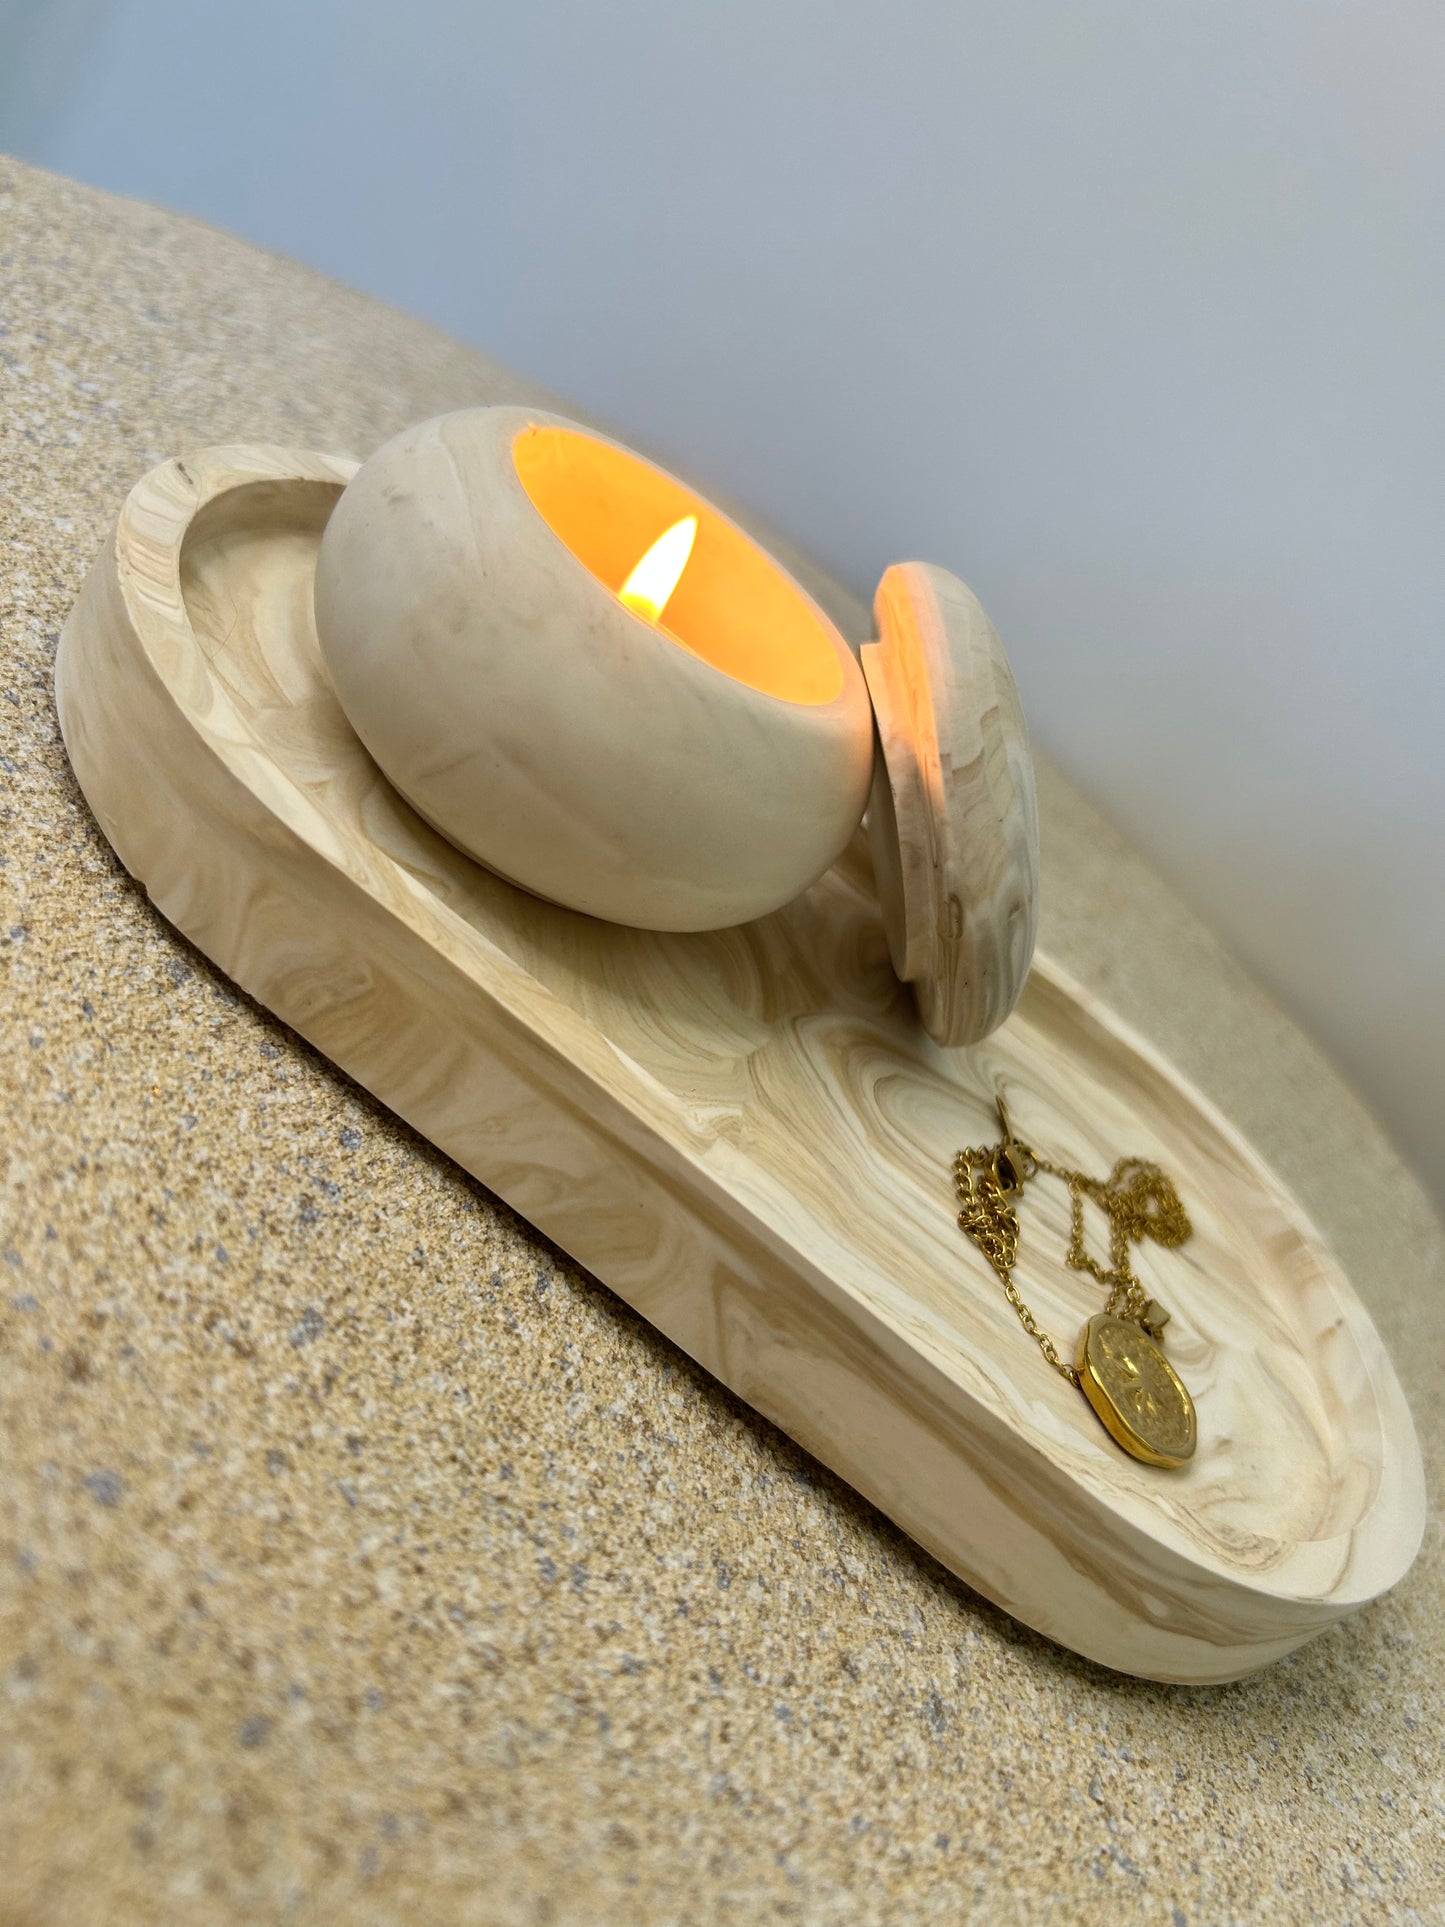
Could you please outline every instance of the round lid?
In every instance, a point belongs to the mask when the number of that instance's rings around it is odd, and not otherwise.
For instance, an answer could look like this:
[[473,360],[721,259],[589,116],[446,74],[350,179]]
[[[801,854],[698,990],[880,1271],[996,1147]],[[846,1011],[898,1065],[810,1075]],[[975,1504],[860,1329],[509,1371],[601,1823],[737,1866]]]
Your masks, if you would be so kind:
[[939,1044],[974,1044],[1003,1023],[1021,994],[1034,949],[1038,891],[1038,837],[1034,774],[1017,688],[999,638],[977,599],[962,581],[933,565],[909,562],[891,565],[879,583],[874,606],[878,639],[860,650],[882,753],[876,758],[867,827],[893,967],[911,986],[922,1022]]

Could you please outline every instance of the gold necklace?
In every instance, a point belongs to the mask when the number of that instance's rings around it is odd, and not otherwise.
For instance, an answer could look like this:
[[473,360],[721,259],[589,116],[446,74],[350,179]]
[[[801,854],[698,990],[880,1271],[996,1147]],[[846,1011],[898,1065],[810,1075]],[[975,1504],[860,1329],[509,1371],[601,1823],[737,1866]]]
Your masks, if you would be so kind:
[[[1130,1246],[1146,1236],[1167,1247],[1178,1247],[1193,1229],[1174,1185],[1158,1165],[1139,1158],[1121,1158],[1104,1181],[1041,1159],[1012,1133],[1002,1098],[998,1099],[1002,1139],[992,1146],[960,1150],[952,1170],[960,1207],[957,1223],[990,1261],[1022,1325],[1053,1369],[1082,1391],[1115,1443],[1143,1462],[1173,1469],[1184,1465],[1195,1452],[1197,1432],[1193,1400],[1159,1343],[1170,1314],[1148,1295],[1130,1263]],[[1083,1326],[1072,1365],[1061,1359],[1051,1339],[1039,1327],[1013,1280],[1019,1234],[1015,1203],[1027,1182],[1042,1172],[1066,1182],[1073,1210],[1067,1264],[1109,1287],[1107,1303]],[[1110,1222],[1110,1263],[1107,1267],[1085,1249],[1084,1198],[1100,1204]]]

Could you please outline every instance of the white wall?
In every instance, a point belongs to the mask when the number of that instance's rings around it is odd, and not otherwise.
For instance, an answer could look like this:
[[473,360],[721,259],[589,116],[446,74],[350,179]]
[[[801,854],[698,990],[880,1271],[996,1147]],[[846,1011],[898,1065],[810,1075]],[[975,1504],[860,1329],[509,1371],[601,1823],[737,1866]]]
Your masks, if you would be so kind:
[[[44,107],[15,84],[27,38],[16,28],[7,97],[29,111],[23,152],[92,181],[197,212],[439,321],[650,443],[694,475],[762,509],[861,589],[895,556],[927,555],[973,581],[1009,643],[1035,731],[1347,1066],[1417,1163],[1445,1186],[1439,1093],[1445,1084],[1445,756],[1445,487],[1444,12],[1435,0],[1362,3],[1132,0],[727,0],[520,1],[110,0],[103,31],[75,47],[61,87],[50,38]],[[106,0],[63,0],[81,16]]]

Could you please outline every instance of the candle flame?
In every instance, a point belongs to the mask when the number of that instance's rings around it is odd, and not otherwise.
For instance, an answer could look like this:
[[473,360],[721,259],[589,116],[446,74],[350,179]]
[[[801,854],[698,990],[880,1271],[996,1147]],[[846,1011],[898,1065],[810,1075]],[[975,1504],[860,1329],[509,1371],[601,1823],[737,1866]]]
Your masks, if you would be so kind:
[[634,567],[618,594],[624,604],[653,624],[659,620],[690,557],[698,528],[698,516],[689,515],[668,528],[647,550]]

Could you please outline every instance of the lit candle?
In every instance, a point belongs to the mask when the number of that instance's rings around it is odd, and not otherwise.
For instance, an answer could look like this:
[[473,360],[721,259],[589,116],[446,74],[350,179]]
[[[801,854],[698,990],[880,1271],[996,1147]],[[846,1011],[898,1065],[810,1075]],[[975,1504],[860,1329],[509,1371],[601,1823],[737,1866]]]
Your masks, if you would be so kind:
[[636,613],[655,624],[659,622],[690,555],[696,536],[698,523],[695,514],[678,520],[657,539],[636,564],[619,591],[620,599]]

